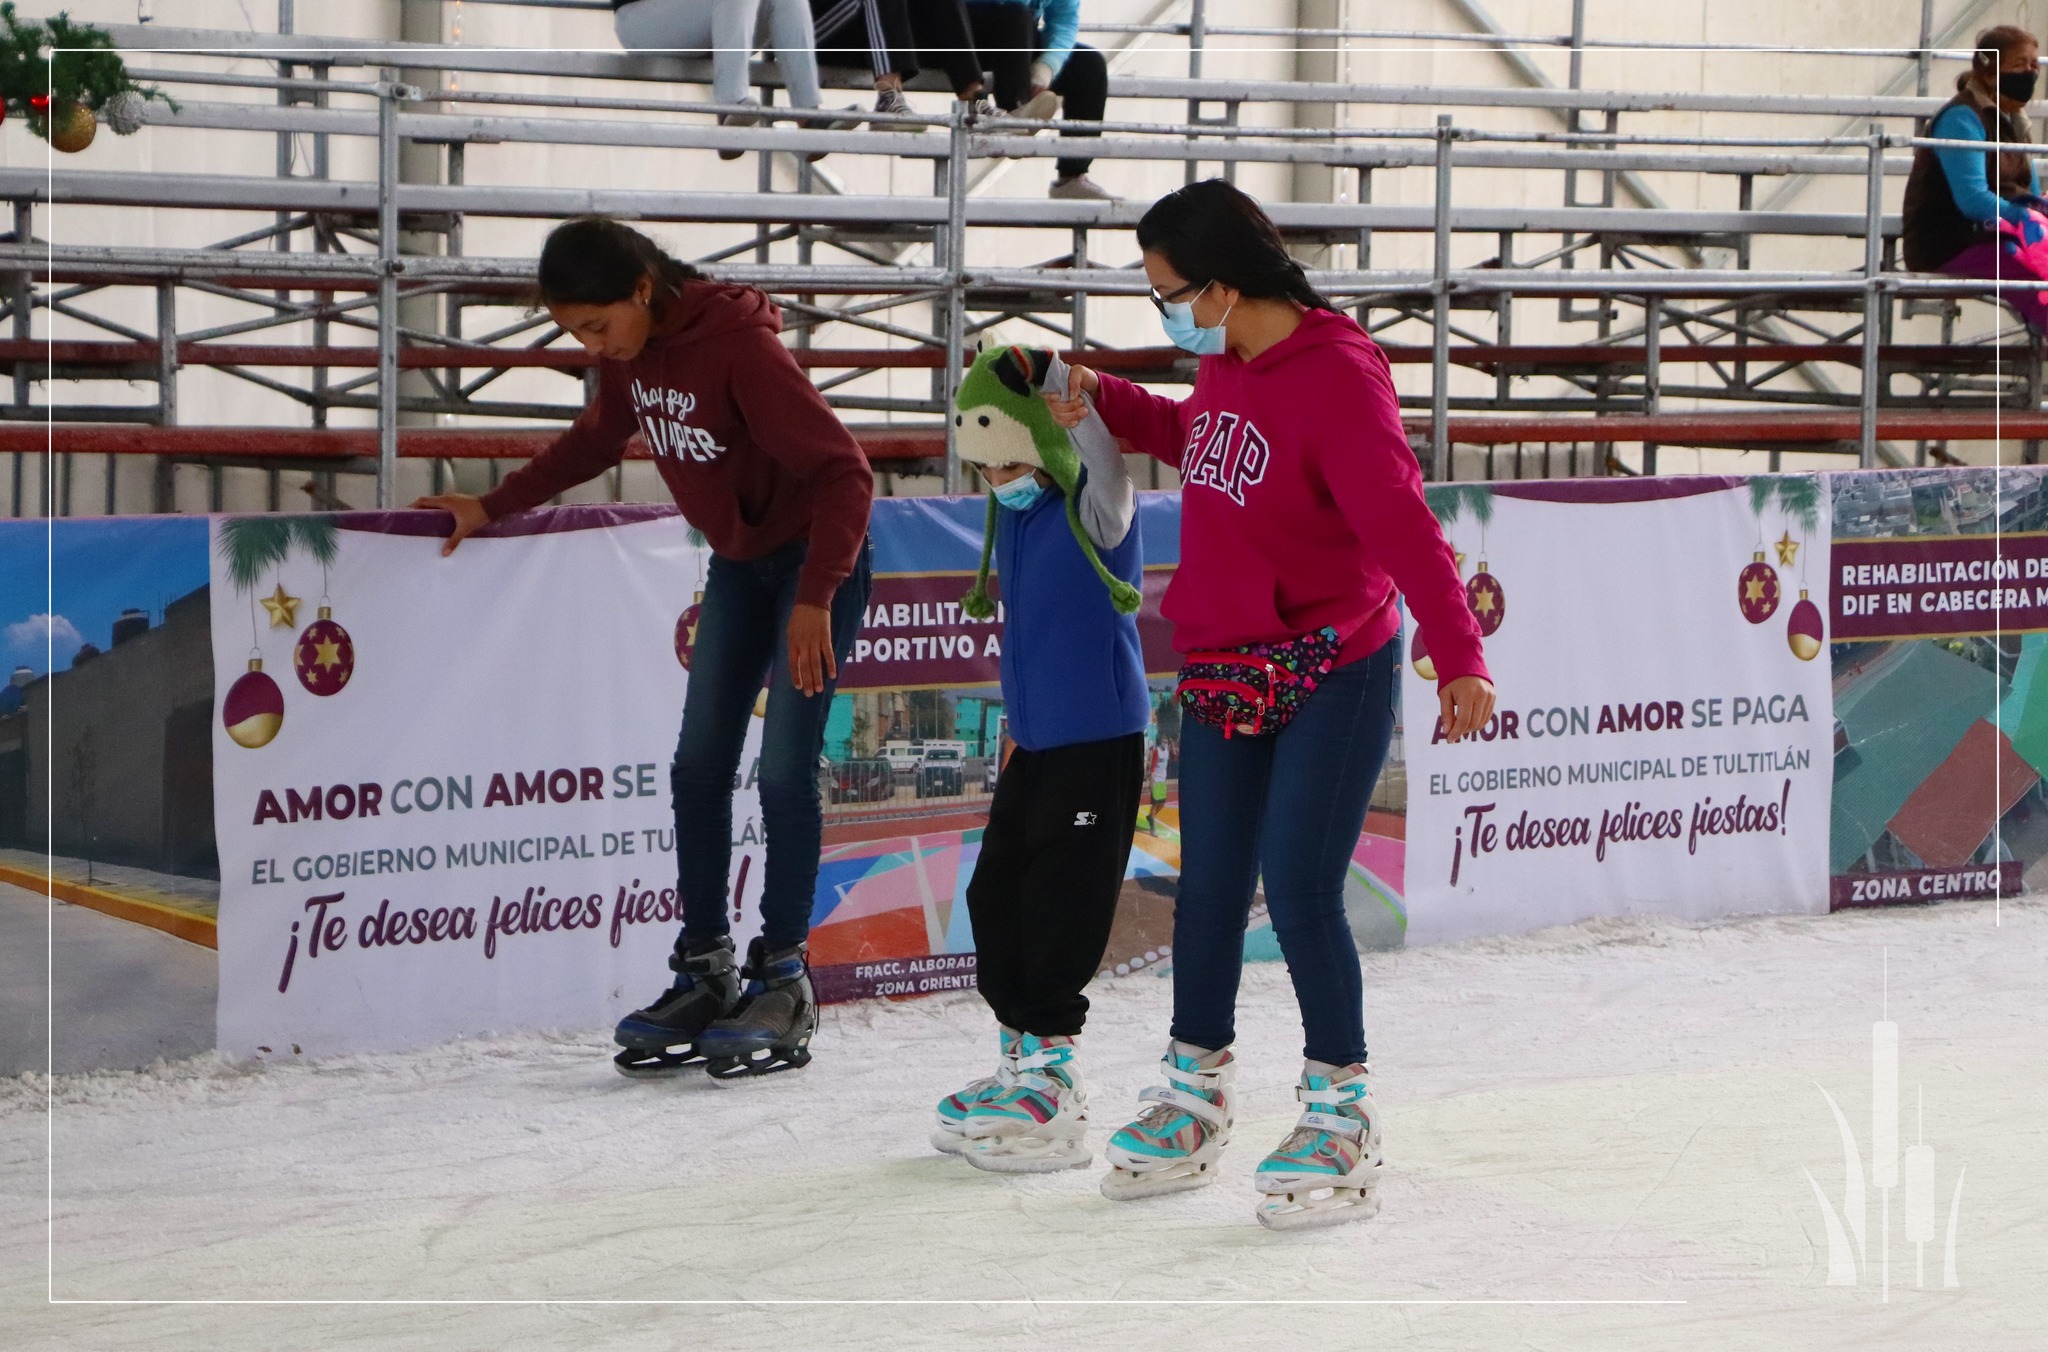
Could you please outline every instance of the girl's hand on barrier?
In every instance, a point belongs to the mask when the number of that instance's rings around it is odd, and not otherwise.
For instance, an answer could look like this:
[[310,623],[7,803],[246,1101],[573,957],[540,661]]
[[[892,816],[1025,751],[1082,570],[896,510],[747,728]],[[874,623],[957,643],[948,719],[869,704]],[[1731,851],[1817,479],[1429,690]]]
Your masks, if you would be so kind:
[[837,679],[836,661],[832,649],[831,612],[827,607],[800,604],[793,606],[788,631],[788,659],[793,685],[808,697],[822,693],[827,679]]
[[419,498],[410,505],[411,509],[447,511],[454,517],[454,526],[440,553],[445,557],[453,553],[463,539],[489,523],[490,518],[479,497],[460,493],[448,493]]
[[1467,736],[1476,734],[1491,719],[1495,705],[1495,692],[1491,682],[1479,676],[1464,676],[1441,685],[1439,691],[1441,721],[1447,740],[1454,743]]
[[1087,417],[1090,408],[1082,396],[1095,394],[1099,388],[1099,381],[1093,369],[1071,364],[1068,368],[1068,385],[1065,398],[1048,391],[1044,395],[1056,422],[1069,429],[1076,427]]

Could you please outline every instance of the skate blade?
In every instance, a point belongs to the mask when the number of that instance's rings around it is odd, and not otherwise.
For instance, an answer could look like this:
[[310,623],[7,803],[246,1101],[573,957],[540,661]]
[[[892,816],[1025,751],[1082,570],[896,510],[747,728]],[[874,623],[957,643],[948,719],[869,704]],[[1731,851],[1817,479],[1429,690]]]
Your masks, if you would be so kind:
[[1144,1173],[1132,1173],[1116,1165],[1101,1179],[1100,1190],[1103,1196],[1114,1201],[1137,1200],[1195,1190],[1213,1183],[1217,1176],[1216,1161],[1211,1161],[1192,1168],[1181,1166]]
[[986,1145],[971,1145],[962,1152],[970,1165],[983,1171],[1004,1174],[1029,1174],[1058,1172],[1069,1169],[1085,1167],[1093,1161],[1092,1153],[1079,1141],[1056,1143],[1067,1148],[1054,1150],[1031,1150],[999,1145],[1001,1138],[982,1138],[998,1144],[993,1147]]
[[1371,1219],[1379,1213],[1380,1205],[1376,1187],[1335,1187],[1266,1195],[1256,1209],[1257,1220],[1268,1230],[1291,1231],[1325,1228]]
[[930,1133],[929,1140],[934,1149],[949,1156],[961,1156],[967,1153],[969,1147],[965,1136],[938,1127]]
[[625,1049],[614,1055],[613,1064],[618,1073],[630,1079],[644,1080],[673,1078],[698,1065],[704,1064],[704,1058],[693,1051],[679,1054],[641,1049]]
[[723,1081],[756,1077],[791,1070],[800,1069],[809,1064],[811,1056],[807,1048],[799,1047],[785,1053],[768,1048],[739,1057],[716,1057],[706,1060],[706,1071],[712,1078]]

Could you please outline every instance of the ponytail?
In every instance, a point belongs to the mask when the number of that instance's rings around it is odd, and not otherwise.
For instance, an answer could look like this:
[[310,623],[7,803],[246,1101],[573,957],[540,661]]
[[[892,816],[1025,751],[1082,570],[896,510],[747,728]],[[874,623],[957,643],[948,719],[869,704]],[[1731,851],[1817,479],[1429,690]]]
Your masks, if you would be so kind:
[[629,299],[644,276],[654,282],[650,306],[658,316],[686,283],[704,279],[702,272],[668,254],[648,236],[618,221],[606,217],[588,216],[567,220],[549,233],[538,262],[538,299],[542,305],[606,305]]
[[1137,236],[1142,251],[1160,253],[1183,279],[1195,285],[1219,282],[1253,299],[1286,299],[1308,308],[1335,312],[1336,308],[1311,285],[1301,264],[1288,254],[1278,230],[1256,201],[1225,180],[1212,178],[1180,188],[1156,202],[1138,223]]

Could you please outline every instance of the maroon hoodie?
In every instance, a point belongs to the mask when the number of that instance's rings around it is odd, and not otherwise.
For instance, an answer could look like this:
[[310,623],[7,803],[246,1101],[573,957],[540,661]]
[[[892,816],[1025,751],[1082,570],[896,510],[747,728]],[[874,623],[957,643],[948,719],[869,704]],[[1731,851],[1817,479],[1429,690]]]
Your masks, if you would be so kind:
[[599,360],[597,395],[563,435],[481,499],[492,519],[537,505],[619,464],[629,436],[639,430],[683,516],[703,532],[715,553],[740,561],[758,559],[806,535],[810,545],[798,584],[797,603],[826,607],[854,566],[868,526],[873,476],[862,450],[779,340],[780,313],[764,291],[747,286],[692,280],[659,320],[641,353],[629,362]]

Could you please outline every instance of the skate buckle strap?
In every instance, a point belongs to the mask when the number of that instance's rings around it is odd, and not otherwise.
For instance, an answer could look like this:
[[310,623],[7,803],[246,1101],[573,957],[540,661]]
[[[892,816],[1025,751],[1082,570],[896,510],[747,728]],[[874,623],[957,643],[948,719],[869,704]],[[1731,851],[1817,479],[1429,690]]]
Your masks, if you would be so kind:
[[1226,1119],[1220,1107],[1202,1096],[1166,1086],[1151,1086],[1140,1092],[1140,1102],[1156,1102],[1178,1108],[1211,1125],[1219,1127],[1226,1125]]
[[1072,1049],[1068,1045],[1050,1048],[1041,1048],[1031,1053],[1015,1056],[1010,1059],[1016,1070],[1020,1072],[1067,1065],[1072,1059]]
[[1299,1102],[1346,1105],[1361,1102],[1369,1091],[1363,1080],[1351,1086],[1343,1087],[1296,1085],[1295,1094]]
[[1316,1129],[1355,1140],[1361,1137],[1366,1124],[1360,1120],[1339,1114],[1327,1113],[1312,1110],[1301,1114],[1297,1125]]

